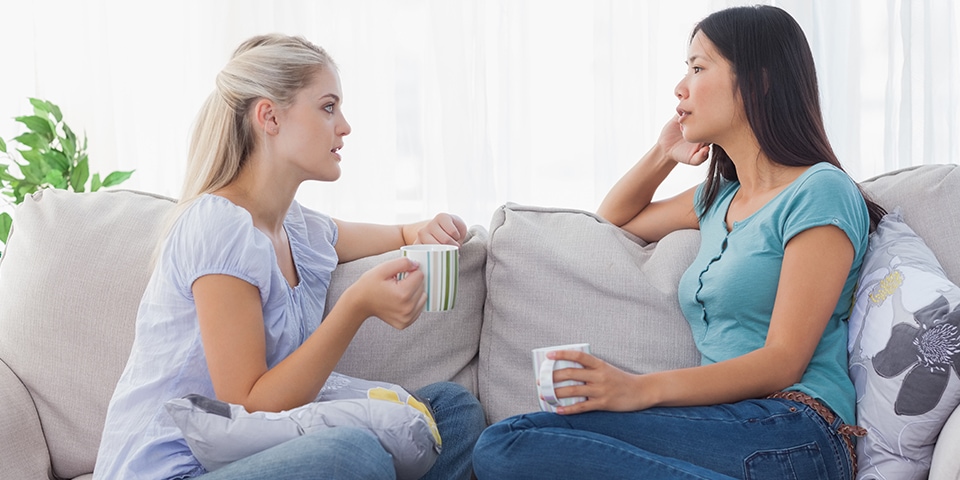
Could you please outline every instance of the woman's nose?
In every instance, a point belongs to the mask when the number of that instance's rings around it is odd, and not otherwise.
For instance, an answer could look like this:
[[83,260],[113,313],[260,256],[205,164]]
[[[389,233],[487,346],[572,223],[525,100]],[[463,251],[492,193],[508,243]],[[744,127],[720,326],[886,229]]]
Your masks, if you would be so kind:
[[682,99],[685,97],[686,93],[685,83],[685,79],[681,79],[675,87],[675,92],[674,90],[675,95],[678,99]]

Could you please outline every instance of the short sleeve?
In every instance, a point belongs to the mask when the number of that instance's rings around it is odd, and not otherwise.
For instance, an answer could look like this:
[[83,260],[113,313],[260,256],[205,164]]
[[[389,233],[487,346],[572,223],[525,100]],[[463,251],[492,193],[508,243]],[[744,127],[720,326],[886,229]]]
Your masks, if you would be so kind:
[[318,251],[322,251],[332,245],[336,245],[338,238],[338,229],[336,224],[330,216],[324,214],[299,205],[299,202],[293,205],[300,210],[306,231],[307,242],[312,249]]
[[169,263],[184,296],[192,299],[192,283],[204,275],[219,274],[233,276],[251,284],[261,290],[261,301],[266,301],[265,295],[269,291],[273,268],[276,261],[269,239],[254,227],[251,217],[247,211],[224,198],[213,195],[203,195],[187,208],[176,221],[168,237],[161,260]]
[[820,226],[833,225],[843,230],[853,244],[857,258],[863,253],[869,231],[869,216],[864,199],[857,186],[847,174],[825,163],[822,167],[808,175],[794,192],[794,197],[787,203],[782,228],[783,247],[796,235],[808,229]]

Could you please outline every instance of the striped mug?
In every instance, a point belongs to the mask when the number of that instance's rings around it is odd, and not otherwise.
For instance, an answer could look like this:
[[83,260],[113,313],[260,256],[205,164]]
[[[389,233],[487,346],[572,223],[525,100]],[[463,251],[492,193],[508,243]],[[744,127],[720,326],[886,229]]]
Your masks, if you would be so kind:
[[401,247],[401,255],[419,263],[419,268],[424,275],[427,300],[424,311],[444,311],[452,309],[456,300],[459,271],[459,250],[457,246],[436,244],[418,244]]

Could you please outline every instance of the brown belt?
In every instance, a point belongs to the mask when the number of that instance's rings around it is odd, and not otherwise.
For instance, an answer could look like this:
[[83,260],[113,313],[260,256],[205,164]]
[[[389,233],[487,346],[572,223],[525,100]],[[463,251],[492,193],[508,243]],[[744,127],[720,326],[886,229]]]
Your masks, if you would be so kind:
[[[809,407],[818,413],[828,425],[832,425],[836,418],[836,414],[829,408],[816,399],[804,393],[797,391],[781,391],[768,395],[767,398],[774,398],[785,399],[801,403]],[[857,457],[855,448],[852,437],[863,437],[867,433],[865,429],[855,425],[841,424],[837,431],[845,443],[851,459],[853,470],[853,477],[856,477],[857,471]]]

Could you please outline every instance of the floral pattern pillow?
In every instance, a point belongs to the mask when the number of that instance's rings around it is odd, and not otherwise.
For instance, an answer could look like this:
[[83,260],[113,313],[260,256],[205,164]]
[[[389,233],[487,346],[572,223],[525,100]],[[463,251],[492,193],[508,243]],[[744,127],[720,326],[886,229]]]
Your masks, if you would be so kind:
[[939,432],[949,416],[960,402],[960,287],[949,280],[932,252],[904,221],[900,212],[896,210],[886,215],[870,238],[861,273],[849,326],[849,371],[856,387],[858,424],[867,430],[867,436],[858,440],[857,448],[859,467],[858,479],[926,479]]

